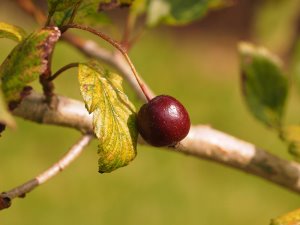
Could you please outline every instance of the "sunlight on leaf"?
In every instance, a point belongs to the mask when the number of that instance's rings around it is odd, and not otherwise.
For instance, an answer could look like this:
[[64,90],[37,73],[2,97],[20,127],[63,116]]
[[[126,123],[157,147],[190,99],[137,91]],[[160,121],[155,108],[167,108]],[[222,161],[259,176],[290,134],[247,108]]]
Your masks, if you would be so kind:
[[270,225],[299,225],[300,223],[300,209],[297,209],[282,216],[276,219],[274,219],[272,220]]
[[48,61],[48,57],[51,53],[55,44],[58,40],[60,36],[60,31],[55,27],[50,28],[46,28],[31,34],[19,44],[15,47],[0,67],[0,76],[2,84],[2,89],[6,102],[15,101],[19,101],[21,96],[20,95],[26,85],[31,82],[35,80],[47,69]]
[[99,157],[99,172],[101,173],[110,172],[120,167],[126,166],[131,161],[135,158],[136,154],[137,137],[136,118],[135,108],[123,92],[122,83],[122,78],[118,75],[102,68],[100,64],[95,61],[93,61],[86,64],[79,64],[79,78],[80,90],[88,111],[93,114],[93,123],[94,131],[99,141],[99,147],[98,151]]
[[288,79],[283,73],[281,67],[282,63],[277,57],[273,55],[264,48],[254,46],[248,43],[241,43],[239,46],[240,57],[241,61],[241,86],[246,103],[251,113],[259,120],[267,125],[277,129],[281,128],[282,117],[284,112],[284,108],[288,92]]
[[12,25],[6,23],[0,22],[0,38],[7,38],[15,41],[20,42],[25,38],[26,34],[26,33],[22,28]]

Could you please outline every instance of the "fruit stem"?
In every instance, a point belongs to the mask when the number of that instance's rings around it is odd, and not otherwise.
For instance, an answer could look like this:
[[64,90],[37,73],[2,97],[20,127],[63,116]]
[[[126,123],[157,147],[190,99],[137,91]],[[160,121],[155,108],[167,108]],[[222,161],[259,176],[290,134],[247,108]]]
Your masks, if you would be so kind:
[[57,71],[50,77],[49,76],[48,81],[52,81],[57,78],[60,74],[67,70],[71,68],[78,67],[79,63],[72,63],[68,64],[64,66]]
[[134,66],[127,53],[125,48],[119,43],[115,40],[113,39],[109,36],[88,26],[84,26],[76,24],[68,24],[62,27],[63,30],[66,30],[70,28],[74,28],[84,30],[96,35],[104,40],[113,46],[121,52],[127,62],[137,81],[141,89],[147,100],[148,101],[152,100],[151,99],[150,94],[149,96],[148,91],[143,82],[139,77],[137,72]]

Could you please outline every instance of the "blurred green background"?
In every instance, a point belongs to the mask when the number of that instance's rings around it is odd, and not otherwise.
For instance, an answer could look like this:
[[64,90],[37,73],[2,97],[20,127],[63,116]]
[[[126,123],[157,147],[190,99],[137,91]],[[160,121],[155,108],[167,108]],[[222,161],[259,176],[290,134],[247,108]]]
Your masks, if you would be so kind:
[[[226,225],[267,225],[271,219],[300,206],[300,196],[280,187],[248,174],[213,163],[160,149],[142,146],[138,146],[138,157],[129,166],[108,174],[97,174],[97,144],[95,140],[86,150],[68,169],[49,182],[33,191],[24,199],[16,199],[11,208],[0,212],[0,225],[64,224],[113,225],[119,224],[168,225],[186,224],[195,225],[221,224]],[[255,120],[246,109],[239,88],[237,42],[241,40],[250,40],[267,46],[275,52],[286,58],[290,51],[291,42],[295,39],[295,22],[299,13],[300,4],[298,0],[257,1],[243,0],[234,6],[212,13],[203,20],[189,26],[174,28],[162,27],[147,31],[133,49],[130,55],[139,72],[156,93],[163,93],[175,96],[183,102],[189,111],[194,124],[209,124],[218,129],[251,142],[287,159],[292,159],[287,153],[285,145],[280,142],[276,135]],[[64,128],[40,125],[18,119],[18,127],[15,131],[8,129],[0,140],[0,191],[5,191],[33,177],[56,161],[80,136],[79,132]],[[38,27],[32,19],[20,10],[14,1],[0,0],[0,21],[14,24],[25,27],[30,32]],[[56,81],[56,93],[80,99],[75,70],[71,70]],[[86,59],[66,43],[58,43],[54,58],[54,71],[67,63]],[[299,123],[300,98],[293,84],[289,98],[286,122]],[[4,59],[15,44],[11,41],[0,39],[0,61]],[[128,93],[137,105],[141,104],[128,87]],[[118,29],[111,29],[113,35],[119,36]],[[89,38],[95,38],[89,35],[82,34]],[[41,89],[35,84],[37,90]]]

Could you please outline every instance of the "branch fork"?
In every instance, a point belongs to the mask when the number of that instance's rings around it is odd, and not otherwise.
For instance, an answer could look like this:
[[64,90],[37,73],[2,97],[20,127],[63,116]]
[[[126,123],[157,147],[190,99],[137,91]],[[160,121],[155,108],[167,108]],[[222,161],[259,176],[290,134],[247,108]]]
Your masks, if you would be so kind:
[[[209,160],[247,172],[282,186],[297,193],[300,193],[300,164],[282,159],[250,143],[238,139],[220,131],[215,130],[207,126],[199,125],[192,126],[190,132],[186,138],[173,148],[168,148],[168,150],[186,154],[200,158]],[[57,96],[57,107],[53,108],[48,106],[43,95],[33,93],[24,99],[18,107],[13,111],[14,115],[18,116],[27,120],[44,124],[49,124],[76,129],[86,134],[76,143],[69,150],[59,161],[35,178],[23,184],[4,193],[0,194],[0,210],[9,207],[12,199],[23,196],[38,186],[52,178],[74,161],[93,138],[92,131],[92,118],[85,108],[83,103],[75,100],[60,96]],[[114,40],[100,32],[87,27],[74,24],[68,24],[63,29],[75,28],[87,30],[99,36],[114,45],[121,53],[117,52],[110,52],[102,48],[96,43],[90,40],[86,40],[69,33],[63,33],[63,40],[75,47],[82,53],[89,57],[95,58],[101,60],[117,69],[127,80],[139,97],[144,101],[151,99],[154,94],[151,90],[139,77],[124,48]],[[32,4],[31,0],[18,0],[19,4],[24,8],[24,10],[31,14],[41,23],[46,22],[46,17]],[[51,81],[67,68],[63,68],[49,78]],[[144,88],[146,91],[146,99],[145,94]],[[74,67],[70,65],[69,68]]]
[[60,172],[61,172],[75,160],[82,152],[85,148],[91,141],[95,136],[91,134],[86,134],[81,137],[79,141],[74,144],[69,150],[61,159],[46,170],[39,175],[32,179],[19,186],[1,194],[0,195],[0,210],[10,207],[12,200],[18,197],[20,198],[24,198],[26,194],[30,192],[40,185],[44,183],[49,180],[55,176]]

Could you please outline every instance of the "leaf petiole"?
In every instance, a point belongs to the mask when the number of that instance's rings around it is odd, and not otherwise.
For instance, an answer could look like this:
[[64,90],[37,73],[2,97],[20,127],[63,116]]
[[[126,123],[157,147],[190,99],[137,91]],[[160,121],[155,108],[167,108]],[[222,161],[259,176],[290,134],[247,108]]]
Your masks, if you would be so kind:
[[68,64],[64,66],[61,68],[51,76],[48,78],[48,81],[52,81],[58,77],[59,75],[67,70],[72,68],[80,66],[79,65],[79,63],[71,63],[69,64]]
[[87,31],[91,33],[96,35],[110,44],[120,51],[124,57],[137,81],[139,85],[147,100],[150,101],[152,97],[151,98],[151,94],[149,94],[149,92],[143,82],[139,77],[137,72],[125,49],[120,43],[113,39],[109,36],[103,33],[92,28],[87,26],[83,26],[78,24],[68,24],[60,28],[64,31],[70,28],[73,28]]

